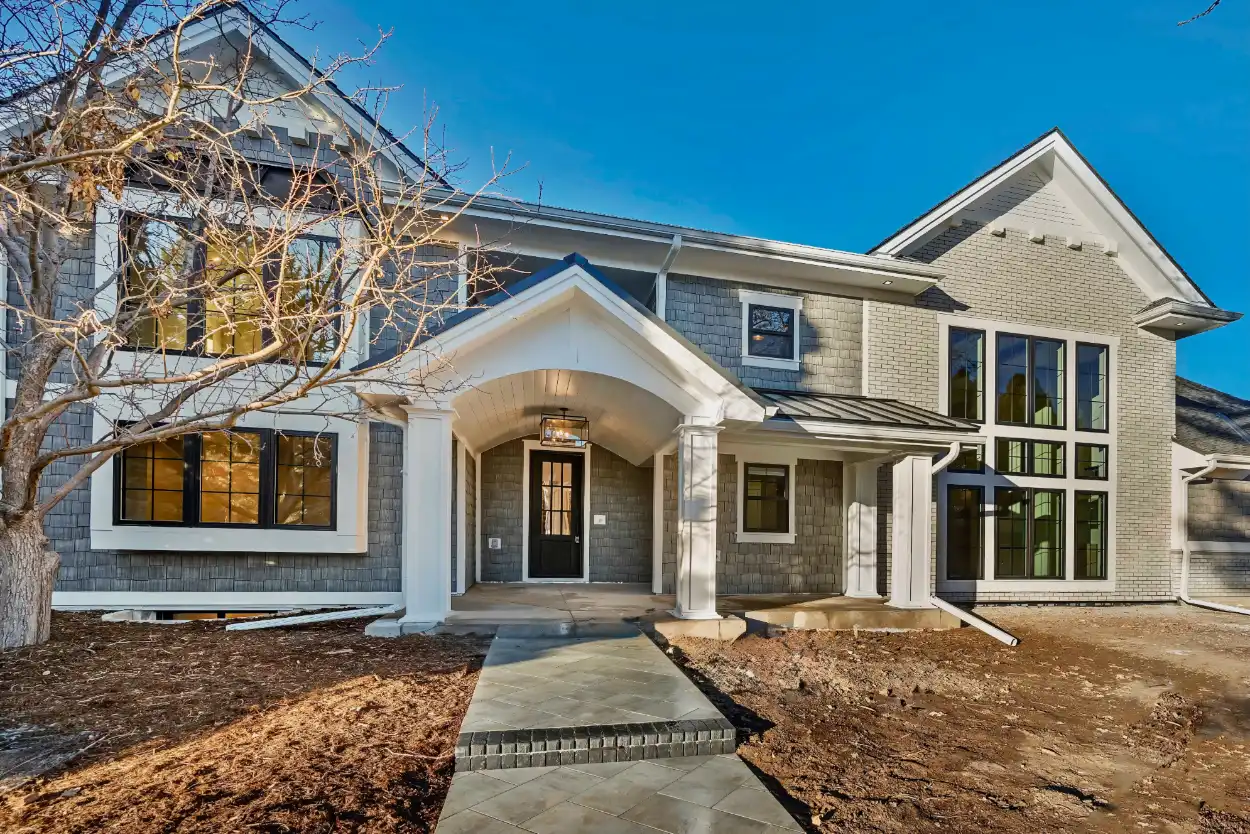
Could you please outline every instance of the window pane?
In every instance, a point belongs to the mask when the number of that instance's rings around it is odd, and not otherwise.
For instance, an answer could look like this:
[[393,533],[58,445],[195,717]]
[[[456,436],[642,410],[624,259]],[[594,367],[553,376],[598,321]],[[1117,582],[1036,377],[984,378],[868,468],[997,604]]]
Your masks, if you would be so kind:
[[947,578],[954,580],[974,580],[982,578],[983,553],[982,540],[982,490],[978,487],[952,486],[948,488],[947,515],[947,548],[946,552]]
[[996,461],[995,468],[999,473],[1022,475],[1027,473],[1027,467],[1028,459],[1027,455],[1028,441],[1003,438],[996,440]]
[[[277,481],[278,496],[275,523],[283,525],[330,526],[332,512],[331,490],[333,465],[331,437],[291,435],[279,433],[276,437]],[[549,484],[553,471],[551,461],[543,461],[541,470],[543,481],[540,485],[541,525],[543,533],[550,533],[552,521],[547,510],[551,508],[553,488]]]
[[949,409],[950,416],[979,421],[984,419],[983,393],[984,333],[954,328],[950,329],[950,370]]
[[187,346],[187,309],[185,304],[171,306],[167,302],[178,287],[187,287],[181,276],[188,274],[193,247],[182,228],[175,223],[135,217],[130,219],[127,230],[126,251],[129,261],[129,268],[125,283],[122,305],[132,310],[143,307],[149,309],[159,308],[163,313],[141,317],[130,335],[130,343],[140,347],[184,350]]
[[1107,558],[1107,494],[1078,492],[1075,496],[1074,518],[1075,528],[1075,579],[1105,579]]
[[1033,342],[1033,402],[1032,425],[1058,427],[1063,425],[1064,358],[1065,344],[1060,341],[1036,339]]
[[211,353],[240,355],[256,351],[262,346],[261,316],[264,311],[266,294],[262,276],[259,271],[254,239],[250,234],[240,233],[239,237],[228,245],[210,241],[206,249],[205,298],[205,333],[206,349]]
[[338,343],[338,298],[340,266],[337,241],[301,238],[290,243],[280,272],[277,296],[281,301],[283,338],[303,347],[295,352],[305,360],[324,361],[330,357]]
[[950,472],[969,472],[978,473],[983,470],[983,446],[962,446],[960,453],[948,467]]
[[1051,476],[1062,477],[1065,473],[1065,444],[1061,442],[1032,441],[1032,474],[1040,476]]
[[1077,379],[1077,429],[1103,431],[1108,429],[1109,385],[1109,350],[1106,346],[1088,345],[1077,345],[1078,374]]
[[748,354],[754,356],[789,359],[795,358],[794,349],[794,310],[751,305],[748,308]]
[[743,532],[768,532],[789,533],[788,467],[748,464],[744,468],[744,509]]
[[996,489],[995,529],[996,533],[995,551],[995,578],[1027,578],[1029,544],[1028,539],[1029,491],[1024,489]]
[[998,419],[1000,423],[1025,425],[1028,420],[1028,339],[1021,337],[1001,334],[998,338],[997,379]]
[[118,464],[121,468],[121,490],[120,511],[121,519],[127,521],[181,521],[183,516],[183,462],[182,457],[183,437],[129,447],[122,451]]
[[1108,447],[1104,445],[1082,444],[1077,443],[1075,447],[1076,451],[1075,477],[1083,479],[1091,479],[1106,480],[1108,476]]
[[206,432],[201,437],[200,490],[201,521],[207,523],[225,523],[255,525],[260,524],[260,467],[261,439],[259,434],[247,431]]
[[1062,578],[1064,569],[1063,563],[1064,547],[1063,492],[1038,490],[1033,494],[1032,553],[1031,576],[1035,578]]

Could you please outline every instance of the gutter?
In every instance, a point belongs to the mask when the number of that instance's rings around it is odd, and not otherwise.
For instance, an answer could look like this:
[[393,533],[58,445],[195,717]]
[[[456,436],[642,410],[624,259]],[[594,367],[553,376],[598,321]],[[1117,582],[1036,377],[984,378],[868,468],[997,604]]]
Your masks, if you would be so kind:
[[1189,586],[1191,551],[1188,507],[1189,503],[1189,487],[1192,482],[1202,478],[1221,467],[1221,460],[1213,455],[1208,457],[1208,463],[1201,469],[1194,473],[1182,477],[1181,482],[1185,513],[1185,521],[1182,539],[1181,585],[1176,600],[1192,606],[1236,614],[1250,615],[1250,609],[1204,600],[1193,599],[1189,595]]

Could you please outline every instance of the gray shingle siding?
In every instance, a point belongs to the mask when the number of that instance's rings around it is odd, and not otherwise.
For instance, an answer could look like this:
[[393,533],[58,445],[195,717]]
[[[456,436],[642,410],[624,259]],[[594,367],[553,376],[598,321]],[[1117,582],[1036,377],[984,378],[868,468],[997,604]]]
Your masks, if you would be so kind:
[[[718,363],[733,372],[746,384],[754,387],[799,390],[838,394],[860,394],[862,386],[861,360],[862,300],[833,295],[806,292],[684,275],[670,275],[667,280],[665,320]],[[803,297],[803,307],[800,319],[801,370],[795,371],[747,366],[742,365],[742,304],[739,298],[739,288]]]
[[[590,455],[590,508],[592,523],[589,531],[590,579],[596,582],[650,582],[652,574],[652,472],[650,468],[637,467],[603,447],[594,447]],[[598,526],[593,523],[595,514],[605,515],[606,525]]]
[[[370,424],[368,491],[368,553],[356,554],[218,553],[135,551],[91,550],[90,545],[90,501],[87,487],[80,487],[49,513],[46,528],[53,547],[63,558],[56,591],[163,592],[394,592],[400,591],[400,548],[402,501],[402,432],[397,428],[381,424]],[[65,464],[46,475],[40,489],[51,490],[64,481],[72,466]],[[90,430],[90,414],[84,410],[65,426],[84,437]],[[188,530],[188,541],[193,541],[197,531]]]
[[[523,440],[517,439],[484,451],[481,456],[481,509],[482,517],[480,550],[482,582],[509,582],[522,580],[522,542],[524,533],[522,495]],[[492,551],[488,546],[491,537],[501,538],[501,549]]]

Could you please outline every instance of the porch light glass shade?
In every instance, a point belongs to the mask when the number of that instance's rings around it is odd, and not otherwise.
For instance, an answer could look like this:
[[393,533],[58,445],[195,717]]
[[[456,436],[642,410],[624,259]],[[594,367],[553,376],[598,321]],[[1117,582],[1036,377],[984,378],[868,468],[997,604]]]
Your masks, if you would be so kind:
[[542,414],[540,421],[540,431],[541,445],[553,447],[578,448],[584,447],[589,441],[589,421],[585,417],[562,414]]

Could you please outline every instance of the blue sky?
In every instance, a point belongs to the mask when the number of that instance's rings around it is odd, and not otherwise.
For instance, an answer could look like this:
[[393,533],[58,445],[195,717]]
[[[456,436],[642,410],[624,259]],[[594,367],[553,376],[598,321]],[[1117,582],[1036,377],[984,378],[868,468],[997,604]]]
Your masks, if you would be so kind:
[[[862,252],[1053,125],[1059,125],[1204,290],[1221,306],[1250,313],[1250,290],[1244,254],[1250,211],[1250,2],[1228,2],[1199,22],[1178,29],[1175,23],[1207,6],[1207,0],[1010,3],[738,3],[732,2],[522,3],[301,0],[296,7],[323,23],[313,32],[284,32],[303,51],[356,51],[384,28],[394,32],[376,63],[348,80],[404,85],[392,97],[385,122],[398,133],[420,124],[433,103],[455,158],[466,162],[461,186],[473,187],[490,176],[492,162],[509,158],[508,194],[556,205]],[[1250,320],[1180,342],[1179,371],[1184,375],[1250,399]]]

